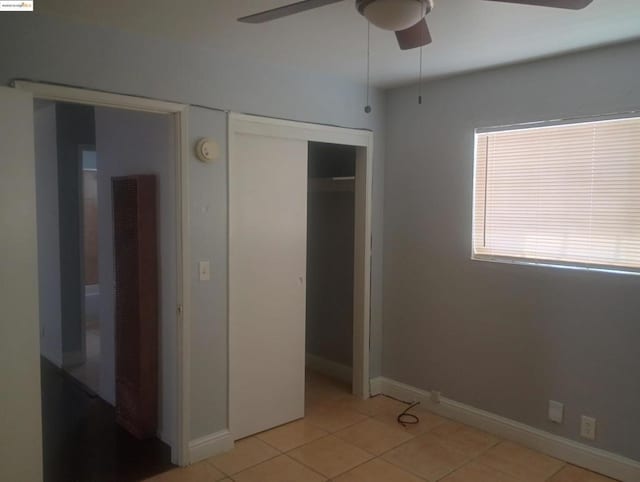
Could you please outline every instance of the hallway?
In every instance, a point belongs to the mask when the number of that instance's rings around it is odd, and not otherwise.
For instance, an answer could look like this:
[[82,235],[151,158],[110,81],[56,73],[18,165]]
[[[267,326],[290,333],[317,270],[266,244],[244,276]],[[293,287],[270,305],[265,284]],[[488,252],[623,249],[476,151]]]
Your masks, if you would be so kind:
[[159,474],[172,468],[170,460],[170,448],[157,439],[139,441],[115,424],[115,408],[91,393],[81,384],[46,360],[41,358],[42,415],[43,425],[44,482],[110,482],[114,481],[123,482],[140,480]]

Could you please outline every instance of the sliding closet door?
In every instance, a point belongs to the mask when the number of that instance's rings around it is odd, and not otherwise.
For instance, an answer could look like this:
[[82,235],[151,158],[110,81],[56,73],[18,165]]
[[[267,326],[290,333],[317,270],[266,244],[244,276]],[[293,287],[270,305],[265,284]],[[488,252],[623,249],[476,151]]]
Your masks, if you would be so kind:
[[304,417],[305,311],[307,169],[308,143],[304,141],[237,133],[232,131],[229,176],[229,259],[230,381],[230,429],[235,440]]

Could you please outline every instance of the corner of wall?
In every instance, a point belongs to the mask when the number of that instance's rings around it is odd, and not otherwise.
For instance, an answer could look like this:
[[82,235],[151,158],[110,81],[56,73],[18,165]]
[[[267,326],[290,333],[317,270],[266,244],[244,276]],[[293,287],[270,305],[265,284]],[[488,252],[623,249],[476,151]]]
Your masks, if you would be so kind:
[[227,430],[222,430],[194,440],[189,443],[189,463],[193,464],[219,454],[232,450],[234,446],[234,442],[230,432]]

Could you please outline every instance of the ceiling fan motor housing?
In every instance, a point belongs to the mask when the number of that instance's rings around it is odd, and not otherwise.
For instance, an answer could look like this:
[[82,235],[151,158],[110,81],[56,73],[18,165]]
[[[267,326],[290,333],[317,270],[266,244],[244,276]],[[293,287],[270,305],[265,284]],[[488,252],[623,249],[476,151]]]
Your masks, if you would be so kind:
[[356,0],[356,6],[359,12],[373,24],[382,29],[392,31],[400,31],[405,30],[417,24],[427,14],[433,9],[433,0]]

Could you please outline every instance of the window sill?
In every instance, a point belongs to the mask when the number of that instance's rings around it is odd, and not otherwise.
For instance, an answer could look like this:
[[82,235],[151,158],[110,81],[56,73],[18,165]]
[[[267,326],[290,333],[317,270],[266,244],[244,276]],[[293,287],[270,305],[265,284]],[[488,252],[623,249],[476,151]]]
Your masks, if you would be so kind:
[[478,261],[505,264],[550,268],[579,271],[584,271],[620,275],[625,275],[640,276],[640,272],[631,268],[588,265],[570,264],[563,264],[558,262],[528,259],[524,258],[518,258],[500,257],[472,254],[471,261]]

